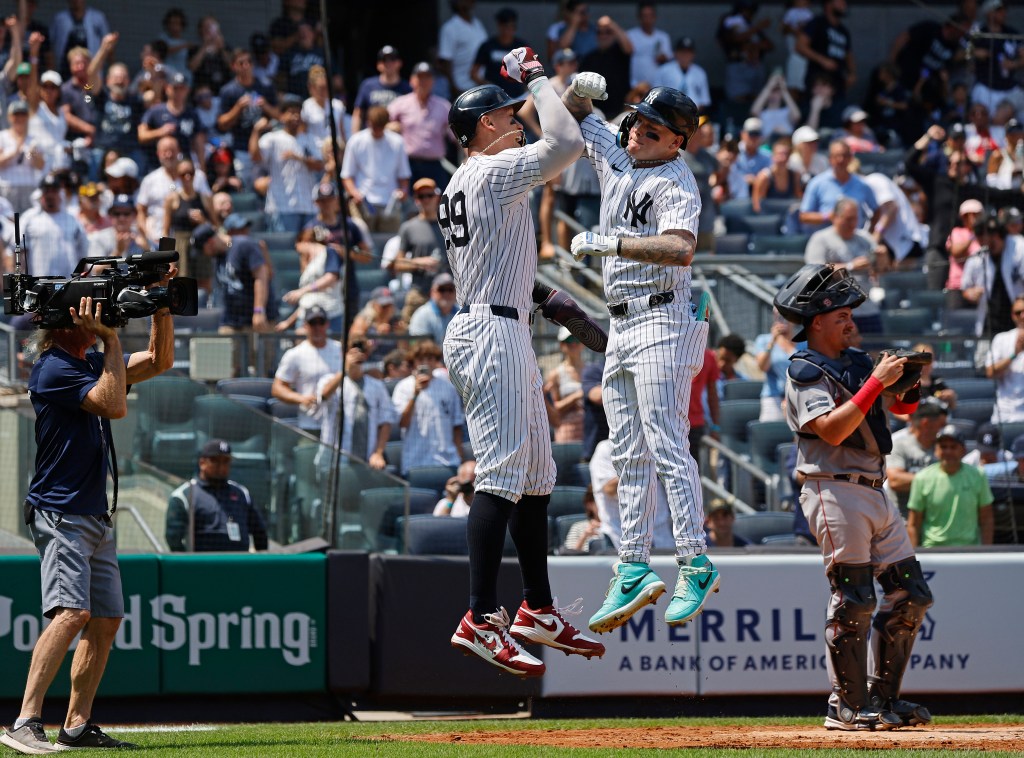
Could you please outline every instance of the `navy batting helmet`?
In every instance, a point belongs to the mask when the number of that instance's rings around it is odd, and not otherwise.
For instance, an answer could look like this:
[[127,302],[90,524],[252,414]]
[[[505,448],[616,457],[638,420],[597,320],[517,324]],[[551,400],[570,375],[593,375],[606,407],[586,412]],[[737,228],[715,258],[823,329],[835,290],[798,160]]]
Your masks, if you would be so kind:
[[[784,283],[774,298],[774,304],[779,313],[788,321],[806,327],[815,316],[842,308],[856,308],[867,299],[866,293],[846,269],[830,264],[807,264],[801,268]],[[798,342],[806,337],[802,329],[794,337]]]
[[620,147],[625,147],[628,141],[630,131],[635,123],[638,114],[653,122],[666,127],[675,134],[685,137],[681,148],[685,149],[689,140],[697,129],[699,122],[699,111],[693,100],[680,91],[670,87],[659,86],[652,89],[640,103],[627,105],[635,110],[621,122],[617,140]]
[[492,84],[485,84],[465,91],[455,101],[449,110],[448,121],[450,127],[462,147],[467,147],[475,133],[478,120],[485,114],[509,106],[517,111],[525,104],[525,98],[512,98],[499,86]]

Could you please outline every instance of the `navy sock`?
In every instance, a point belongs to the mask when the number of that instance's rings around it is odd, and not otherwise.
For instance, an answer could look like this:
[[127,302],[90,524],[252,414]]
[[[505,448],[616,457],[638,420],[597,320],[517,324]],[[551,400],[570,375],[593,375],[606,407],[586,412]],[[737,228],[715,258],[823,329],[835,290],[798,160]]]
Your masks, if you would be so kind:
[[553,604],[547,566],[548,540],[548,523],[547,512],[550,495],[537,496],[524,495],[514,509],[509,520],[509,531],[516,546],[522,576],[524,597],[529,607],[535,609]]
[[483,613],[493,613],[497,608],[497,580],[500,567],[509,517],[515,506],[513,502],[488,492],[477,492],[474,497],[468,518],[467,531],[470,565],[470,605],[475,623],[483,623]]

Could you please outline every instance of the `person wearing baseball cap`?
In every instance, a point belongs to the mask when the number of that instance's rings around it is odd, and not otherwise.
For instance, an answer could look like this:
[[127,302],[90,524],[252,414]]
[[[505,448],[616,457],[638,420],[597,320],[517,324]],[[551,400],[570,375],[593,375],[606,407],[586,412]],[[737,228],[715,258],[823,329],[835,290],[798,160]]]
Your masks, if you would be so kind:
[[911,486],[916,474],[924,468],[936,461],[934,450],[938,432],[946,425],[948,413],[948,404],[934,397],[925,397],[920,400],[917,408],[911,415],[908,426],[892,434],[892,450],[886,457],[887,484],[894,495],[901,512],[905,512]]
[[376,68],[378,76],[365,78],[360,85],[353,103],[351,134],[354,135],[366,126],[367,112],[371,105],[382,105],[386,107],[397,97],[411,92],[410,84],[401,78],[402,59],[398,51],[391,45],[386,45],[378,50]]
[[441,165],[447,148],[454,138],[448,127],[447,116],[451,103],[433,93],[435,74],[433,67],[425,60],[414,65],[410,79],[412,92],[395,98],[387,107],[390,120],[400,125],[402,138],[408,158],[412,182],[424,177],[431,177],[443,190],[447,185],[448,174]]
[[917,473],[910,490],[907,519],[907,531],[913,545],[927,547],[954,547],[993,543],[994,519],[992,505],[994,499],[986,476],[974,466],[962,464],[966,452],[965,435],[958,427],[951,424],[941,428],[936,437],[935,453],[938,461]]
[[47,153],[43,146],[29,130],[30,112],[28,102],[19,98],[10,101],[6,111],[10,128],[4,132],[5,139],[3,152],[7,160],[5,164],[0,170],[0,179],[3,183],[5,195],[10,202],[15,212],[23,213],[33,205],[31,199],[38,180],[39,174],[46,166]]
[[760,150],[763,140],[763,124],[760,118],[750,117],[743,122],[740,138],[740,150],[730,171],[730,182],[743,182],[749,187],[762,170],[771,166],[771,157]]
[[[944,287],[951,292],[960,295],[964,266],[967,259],[982,247],[975,233],[975,225],[983,215],[985,210],[983,205],[978,199],[967,199],[960,204],[958,212],[958,224],[952,228],[945,244],[949,259],[949,273]],[[961,307],[970,307],[970,304],[963,300],[961,295]]]
[[705,509],[705,527],[709,547],[743,547],[750,544],[748,540],[735,533],[733,528],[735,521],[735,510],[731,503],[722,498],[713,498]]
[[413,312],[429,300],[434,277],[439,273],[450,272],[444,241],[438,223],[438,211],[441,191],[434,179],[425,176],[417,180],[413,186],[413,198],[418,212],[416,216],[403,222],[398,231],[399,244],[393,258],[386,258],[388,270],[395,276],[401,278],[403,286],[408,290],[406,308]]
[[225,218],[223,229],[230,238],[220,270],[225,281],[223,292],[224,309],[221,319],[220,332],[231,333],[252,330],[259,332],[270,329],[277,316],[277,299],[273,295],[270,279],[270,268],[258,243],[249,236],[250,220],[238,213],[234,213]]
[[805,125],[797,128],[792,135],[793,150],[788,163],[790,170],[797,172],[801,179],[801,183],[805,186],[810,179],[828,170],[829,166],[827,157],[818,150],[820,142],[820,134],[812,127]]
[[456,289],[454,280],[451,274],[443,272],[433,277],[430,289],[430,299],[414,311],[409,322],[409,336],[428,336],[439,345],[443,344],[445,333],[449,324],[459,310],[456,304]]
[[248,489],[230,479],[232,456],[231,444],[222,439],[209,439],[202,446],[198,455],[198,477],[190,480],[173,491],[169,498],[165,526],[165,538],[172,552],[190,551],[245,552],[267,550],[269,542],[265,523],[260,510],[253,502]]
[[696,62],[696,45],[694,39],[686,35],[678,39],[674,46],[674,57],[666,61],[658,67],[656,81],[661,86],[668,86],[686,93],[698,107],[703,115],[711,105],[710,89],[706,70]]
[[317,383],[325,376],[341,370],[341,344],[339,340],[329,337],[329,312],[315,303],[304,309],[303,318],[306,339],[288,350],[283,354],[276,370],[271,391],[272,396],[283,402],[298,406],[298,426],[316,437],[320,435],[321,419],[313,413],[317,409],[316,392]]

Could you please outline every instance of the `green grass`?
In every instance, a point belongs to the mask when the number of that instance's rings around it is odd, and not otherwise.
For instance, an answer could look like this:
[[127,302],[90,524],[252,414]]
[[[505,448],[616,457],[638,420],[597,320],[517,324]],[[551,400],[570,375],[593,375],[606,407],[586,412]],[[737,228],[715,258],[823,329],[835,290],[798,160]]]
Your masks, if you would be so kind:
[[[508,757],[525,755],[588,758],[611,755],[633,757],[685,756],[689,758],[787,758],[800,757],[828,758],[853,755],[859,758],[919,758],[992,756],[1000,753],[969,750],[877,750],[851,751],[838,749],[816,750],[765,749],[735,750],[709,749],[631,750],[535,747],[525,748],[526,739],[507,745],[463,745],[452,743],[427,743],[374,739],[384,735],[441,734],[477,731],[516,731],[670,726],[759,725],[820,725],[819,718],[757,718],[743,719],[706,718],[702,719],[600,720],[498,720],[280,724],[225,725],[209,731],[175,732],[132,732],[109,728],[112,735],[135,743],[146,749],[146,754],[182,758],[194,756],[394,756],[414,758],[449,756],[480,758],[491,756]],[[937,717],[936,725],[966,722],[1001,724],[1022,722],[1020,716]]]

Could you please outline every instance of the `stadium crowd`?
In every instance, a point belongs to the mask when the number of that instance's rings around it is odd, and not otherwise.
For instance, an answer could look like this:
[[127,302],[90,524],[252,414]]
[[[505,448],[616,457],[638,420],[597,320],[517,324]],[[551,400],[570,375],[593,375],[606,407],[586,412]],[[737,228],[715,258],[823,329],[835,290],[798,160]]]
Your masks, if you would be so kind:
[[[329,403],[344,378],[342,448],[376,467],[407,476],[417,467],[448,467],[435,515],[461,515],[472,501],[472,441],[465,439],[460,400],[446,377],[439,346],[456,308],[455,290],[437,221],[449,161],[461,155],[446,121],[452,99],[474,85],[492,81],[518,97],[524,88],[500,76],[502,55],[525,43],[541,53],[556,88],[563,91],[577,71],[596,71],[609,82],[604,115],[612,122],[659,84],[680,88],[702,109],[701,126],[683,154],[702,192],[698,247],[704,255],[802,253],[807,262],[831,262],[849,269],[872,297],[855,315],[863,337],[921,335],[940,328],[978,341],[970,377],[993,379],[989,408],[958,398],[956,381],[927,376],[943,422],[908,419],[908,447],[893,452],[891,487],[913,514],[917,538],[937,545],[930,491],[915,492],[916,474],[936,465],[952,476],[956,454],[994,449],[995,459],[973,461],[1005,472],[1024,457],[1024,440],[997,441],[1005,424],[1024,422],[1024,86],[1024,40],[1007,24],[1004,0],[961,0],[948,18],[928,12],[896,37],[885,61],[855,61],[846,16],[863,11],[842,0],[790,0],[777,24],[751,0],[737,0],[711,35],[660,27],[655,3],[639,2],[634,18],[593,17],[586,0],[564,0],[544,40],[522,40],[512,8],[481,20],[471,0],[453,0],[432,59],[410,61],[392,44],[379,48],[375,71],[346,91],[340,76],[329,70],[314,2],[287,0],[269,28],[228,43],[214,14],[191,20],[177,7],[164,11],[160,32],[138,52],[119,49],[119,32],[101,12],[77,0],[50,19],[35,18],[32,0],[21,0],[0,26],[0,230],[3,272],[13,271],[13,213],[21,213],[25,274],[67,276],[85,255],[123,256],[153,248],[162,236],[176,239],[186,274],[199,280],[202,308],[218,310],[221,333],[282,333],[281,358],[273,378],[273,397],[296,407],[296,426],[334,441],[338,403]],[[565,330],[544,381],[553,438],[563,448],[559,484],[588,486],[588,516],[560,542],[583,551],[598,534],[614,545],[614,472],[600,451],[608,427],[601,408],[600,367]],[[758,383],[753,421],[779,423],[788,356],[796,349],[789,324],[780,318],[767,334],[728,334],[709,350],[690,414],[695,439],[721,436],[732,383]],[[540,257],[548,261],[572,234],[553,214],[557,207],[588,228],[597,223],[598,187],[592,168],[582,159],[538,196]],[[718,44],[726,60],[720,87],[699,64],[703,45]],[[727,502],[710,509],[716,532],[731,541],[734,512]],[[956,529],[962,539],[992,541],[992,529]],[[777,44],[786,49],[782,65],[770,71],[766,62]],[[540,134],[529,103],[520,113],[529,133]],[[336,336],[350,322],[346,355]]]

